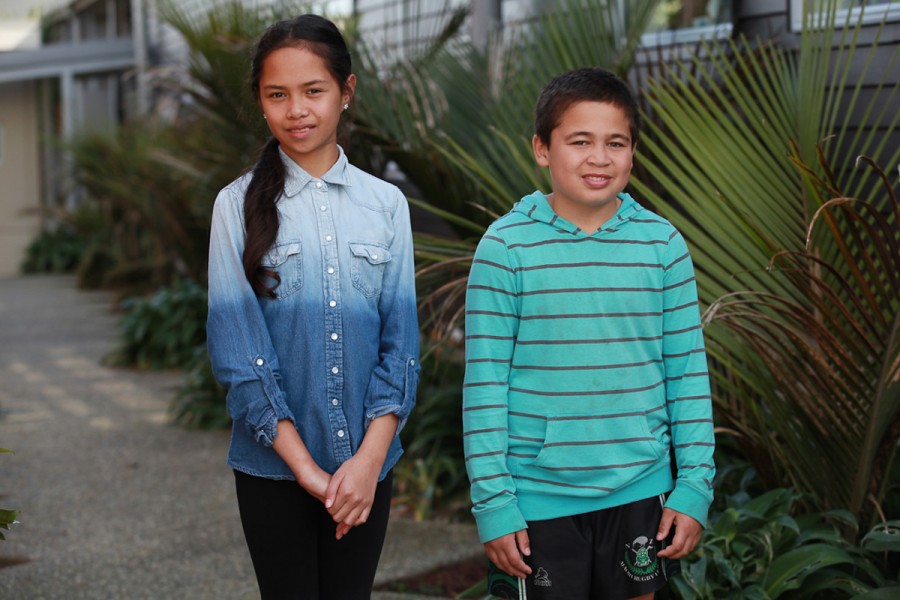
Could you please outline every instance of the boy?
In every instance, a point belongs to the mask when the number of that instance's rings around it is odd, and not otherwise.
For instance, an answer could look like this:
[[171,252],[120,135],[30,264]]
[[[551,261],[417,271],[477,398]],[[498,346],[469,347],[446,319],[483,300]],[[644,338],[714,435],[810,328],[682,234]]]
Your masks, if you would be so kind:
[[[638,107],[624,82],[604,69],[584,68],[557,76],[544,87],[536,103],[533,148],[537,163],[550,170],[553,192],[527,195],[487,230],[476,251],[467,289],[464,437],[474,514],[488,558],[500,570],[515,577],[529,599],[649,598],[666,584],[665,561],[681,558],[697,545],[712,497],[714,445],[711,400],[693,269],[685,242],[670,223],[640,206],[626,193],[639,126]],[[678,477],[674,481],[671,465],[673,452]]]

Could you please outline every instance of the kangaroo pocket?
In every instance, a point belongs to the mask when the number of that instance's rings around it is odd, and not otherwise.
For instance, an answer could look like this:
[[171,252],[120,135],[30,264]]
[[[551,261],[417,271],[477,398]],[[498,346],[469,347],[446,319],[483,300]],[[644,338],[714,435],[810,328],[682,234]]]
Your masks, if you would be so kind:
[[519,485],[524,489],[535,487],[546,489],[547,484],[568,488],[564,493],[572,495],[593,496],[609,494],[641,477],[644,472],[655,468],[666,455],[665,450],[649,430],[646,417],[642,412],[586,415],[568,415],[548,418],[544,445],[533,462],[521,464],[517,474],[522,480]]
[[302,263],[301,244],[299,240],[293,240],[274,245],[266,254],[261,262],[261,266],[278,274],[280,283],[273,278],[267,278],[266,283],[271,286],[277,284],[275,291],[277,300],[288,296],[301,288],[302,284]]
[[391,260],[391,256],[386,246],[382,244],[371,242],[350,242],[351,260],[351,280],[354,286],[363,296],[370,298],[379,295],[381,291],[385,265]]

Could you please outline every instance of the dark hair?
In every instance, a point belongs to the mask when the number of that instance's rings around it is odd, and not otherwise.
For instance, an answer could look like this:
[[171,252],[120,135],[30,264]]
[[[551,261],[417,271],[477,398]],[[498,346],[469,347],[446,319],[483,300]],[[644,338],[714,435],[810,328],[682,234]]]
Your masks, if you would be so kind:
[[573,104],[580,101],[592,101],[609,103],[622,109],[629,121],[629,128],[633,147],[638,141],[640,126],[640,118],[638,106],[627,84],[612,72],[598,67],[588,67],[572,70],[555,77],[546,84],[540,93],[535,106],[534,123],[535,134],[545,145],[549,145],[552,130],[558,126],[565,111]]
[[[279,220],[276,203],[284,188],[286,170],[279,153],[277,140],[273,136],[265,144],[252,171],[252,178],[245,194],[244,219],[246,238],[242,260],[246,277],[258,295],[275,298],[275,289],[281,281],[277,272],[260,266],[262,260],[277,238]],[[352,72],[350,54],[343,36],[332,22],[318,15],[306,14],[292,19],[275,23],[264,32],[257,43],[251,64],[250,85],[254,98],[259,100],[260,80],[265,60],[273,51],[287,47],[305,48],[322,58],[328,70],[343,88]]]

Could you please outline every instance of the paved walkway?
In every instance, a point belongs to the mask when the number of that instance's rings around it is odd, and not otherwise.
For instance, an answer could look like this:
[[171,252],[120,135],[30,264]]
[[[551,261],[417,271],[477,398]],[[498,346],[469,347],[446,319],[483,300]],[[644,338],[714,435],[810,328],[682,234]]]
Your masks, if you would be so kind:
[[[143,373],[103,367],[98,360],[113,347],[115,317],[111,313],[108,293],[76,291],[72,277],[44,276],[0,280],[0,447],[15,449],[16,455],[0,454],[0,507],[20,509],[19,523],[0,544],[0,598],[8,600],[69,599],[195,599],[240,600],[258,598],[250,560],[242,540],[231,471],[224,464],[228,433],[187,431],[167,424],[166,407],[181,378],[178,374]],[[390,581],[480,553],[481,549],[471,524],[419,523],[395,517],[391,523],[376,583]],[[375,600],[411,600],[409,595],[375,593]]]

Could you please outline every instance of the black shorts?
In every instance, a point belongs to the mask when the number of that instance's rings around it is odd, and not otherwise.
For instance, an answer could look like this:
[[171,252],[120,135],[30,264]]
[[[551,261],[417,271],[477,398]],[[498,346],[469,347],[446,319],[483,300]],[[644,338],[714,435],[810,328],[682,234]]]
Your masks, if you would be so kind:
[[673,534],[661,542],[655,539],[662,514],[664,496],[659,496],[617,507],[562,518],[527,522],[531,554],[525,561],[533,571],[524,581],[510,576],[490,564],[489,575],[490,592],[496,597],[533,600],[582,599],[623,600],[657,591],[666,586],[669,578],[679,566],[679,561],[657,557],[657,551],[667,547]]

